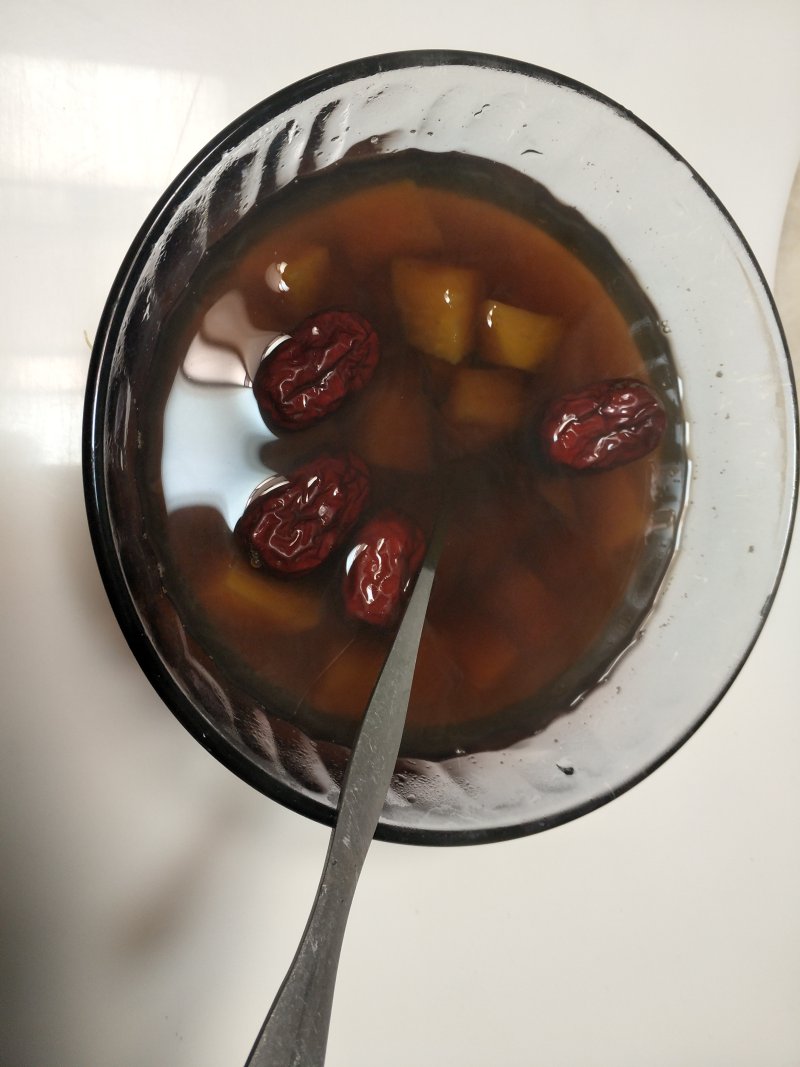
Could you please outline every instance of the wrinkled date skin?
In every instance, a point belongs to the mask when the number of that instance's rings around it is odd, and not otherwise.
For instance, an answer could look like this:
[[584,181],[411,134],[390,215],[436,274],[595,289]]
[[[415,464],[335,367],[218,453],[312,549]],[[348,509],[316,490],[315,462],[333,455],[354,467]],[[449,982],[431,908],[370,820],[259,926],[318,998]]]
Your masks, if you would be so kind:
[[357,544],[350,554],[343,582],[343,596],[346,612],[352,618],[380,628],[388,628],[397,624],[414,579],[422,563],[426,549],[425,539],[421,530],[413,522],[397,512],[386,511],[376,515],[359,530]]
[[344,541],[357,522],[368,498],[370,485],[366,467],[356,455],[348,454],[336,456],[323,455],[295,471],[287,483],[252,500],[235,526],[234,534],[246,552],[252,565],[285,575],[302,575],[320,566]]
[[612,379],[595,383],[581,390],[566,394],[550,404],[545,413],[540,431],[541,442],[546,455],[552,462],[576,470],[610,470],[642,458],[656,448],[666,427],[666,415],[658,398],[645,384],[635,379]]
[[333,310],[311,316],[298,326],[291,337],[280,343],[260,364],[253,383],[253,390],[261,416],[268,427],[277,430],[300,430],[313,425],[339,408],[347,396],[362,389],[371,378],[379,359],[379,344],[377,335],[368,321],[356,312]]

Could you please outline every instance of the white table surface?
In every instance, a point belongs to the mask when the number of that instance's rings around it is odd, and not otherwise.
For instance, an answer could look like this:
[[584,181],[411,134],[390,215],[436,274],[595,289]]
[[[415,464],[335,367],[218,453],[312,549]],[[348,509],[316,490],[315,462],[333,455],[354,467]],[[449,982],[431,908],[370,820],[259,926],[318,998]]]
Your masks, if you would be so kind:
[[[563,72],[618,100],[655,128],[696,167],[737,220],[769,280],[773,281],[784,210],[800,153],[800,5],[794,0],[630,0],[433,4],[427,0],[399,4],[182,0],[116,5],[108,0],[4,0],[0,22],[0,452],[3,697],[0,746],[0,1062],[11,1067],[238,1067],[244,1059],[302,930],[325,852],[328,831],[262,798],[207,756],[162,706],[128,652],[102,590],[86,531],[80,469],[82,396],[92,337],[117,266],[144,216],[173,175],[223,125],[273,90],[336,61],[399,48],[442,46],[501,53]],[[800,669],[800,552],[796,545],[764,634],[730,693],[695,737],[657,773],[612,804],[559,830],[502,845],[443,850],[375,845],[363,875],[344,948],[329,1048],[329,1067],[433,1065],[536,1067],[796,1067],[800,1062]]]

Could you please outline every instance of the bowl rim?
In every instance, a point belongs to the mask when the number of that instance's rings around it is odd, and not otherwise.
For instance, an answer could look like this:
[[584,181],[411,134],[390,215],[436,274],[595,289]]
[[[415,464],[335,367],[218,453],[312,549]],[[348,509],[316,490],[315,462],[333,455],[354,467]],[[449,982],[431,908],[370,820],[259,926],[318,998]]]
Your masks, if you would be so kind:
[[796,517],[798,502],[798,402],[797,387],[785,333],[768,283],[746,239],[725,206],[696,170],[659,134],[627,108],[597,90],[566,75],[524,61],[480,52],[445,49],[423,49],[380,53],[343,62],[303,78],[259,101],[222,129],[181,170],[163,192],[136,233],[118,269],[103,308],[89,362],[82,423],[82,463],[84,498],[91,541],[103,584],[119,626],[140,668],[163,702],[187,730],[220,763],[263,794],[296,812],[331,827],[335,820],[336,810],[271,776],[269,791],[264,790],[264,771],[220,733],[208,729],[207,721],[166,671],[141,622],[115,549],[104,476],[106,448],[102,418],[110,380],[111,358],[127,304],[138,274],[137,266],[146,260],[175,202],[218,164],[228,144],[244,139],[271,119],[320,92],[383,71],[435,66],[473,66],[512,73],[574,91],[606,106],[658,143],[674,160],[684,165],[735,236],[754,269],[779,334],[789,388],[793,432],[786,448],[793,470],[787,522],[773,581],[760,615],[755,619],[751,639],[715,697],[669,748],[621,784],[598,793],[592,799],[546,817],[500,826],[445,830],[378,822],[375,839],[406,844],[446,846],[496,842],[516,838],[566,823],[600,807],[648,777],[695,733],[725,696],[742,669],[762,631],[783,575]]

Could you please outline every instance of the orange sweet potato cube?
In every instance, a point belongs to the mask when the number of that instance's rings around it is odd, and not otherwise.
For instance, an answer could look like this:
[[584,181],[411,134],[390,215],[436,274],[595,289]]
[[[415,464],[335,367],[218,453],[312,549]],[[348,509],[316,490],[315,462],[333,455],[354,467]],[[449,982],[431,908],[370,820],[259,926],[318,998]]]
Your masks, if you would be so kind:
[[452,699],[452,694],[461,677],[461,672],[452,657],[446,643],[430,620],[425,620],[417,656],[407,719],[410,725],[432,725],[441,721],[445,710]]
[[479,310],[478,342],[481,358],[488,362],[527,371],[537,371],[554,354],[563,334],[563,322],[558,318],[526,310],[496,301],[488,300],[482,303]]
[[412,180],[401,180],[361,191],[342,201],[334,211],[334,218],[341,220],[338,225],[337,242],[353,269],[362,275],[399,256],[435,254],[442,247],[442,237],[437,224],[427,205],[423,190]]
[[432,412],[430,403],[413,380],[375,384],[360,417],[356,438],[358,452],[368,464],[393,470],[421,472],[430,470],[433,460],[433,432],[431,418]]
[[453,628],[451,649],[467,683],[483,694],[490,694],[498,687],[515,665],[519,657],[519,650],[509,636],[488,622],[473,616],[470,620],[464,620]]
[[513,564],[500,574],[487,592],[485,607],[487,617],[507,632],[514,635],[523,648],[527,648],[529,652],[547,636],[563,624],[565,617],[563,607],[537,574],[523,564]]
[[318,710],[346,718],[356,718],[362,715],[366,708],[386,656],[386,650],[382,644],[366,639],[355,639],[334,656],[312,685],[307,698],[310,704]]
[[537,481],[536,486],[540,495],[552,509],[568,523],[573,524],[578,520],[578,504],[576,498],[575,484],[576,480],[574,477],[554,475],[548,476],[542,475]]
[[319,309],[331,279],[331,258],[329,248],[321,245],[312,245],[287,256],[285,260],[274,263],[267,269],[266,276],[267,285],[278,294],[281,306],[285,311],[287,320],[300,321]]
[[477,313],[483,287],[481,274],[473,269],[413,258],[399,258],[392,262],[392,290],[395,303],[400,313],[405,335],[410,344],[425,353],[455,364],[461,362],[474,347]]
[[635,548],[643,540],[645,521],[648,509],[648,494],[649,486],[640,469],[631,466],[604,472],[601,477],[584,480],[588,484],[580,486],[579,508],[582,525],[598,552],[607,554]]
[[249,611],[274,628],[286,633],[301,633],[315,628],[321,621],[323,608],[319,595],[305,586],[268,575],[239,560],[234,560],[222,572],[219,580],[212,592],[212,598],[223,611],[227,607],[227,612]]
[[442,407],[443,416],[454,432],[458,442],[468,450],[485,447],[512,432],[519,424],[523,415],[525,398],[516,373],[499,370],[460,368],[454,376],[449,393]]

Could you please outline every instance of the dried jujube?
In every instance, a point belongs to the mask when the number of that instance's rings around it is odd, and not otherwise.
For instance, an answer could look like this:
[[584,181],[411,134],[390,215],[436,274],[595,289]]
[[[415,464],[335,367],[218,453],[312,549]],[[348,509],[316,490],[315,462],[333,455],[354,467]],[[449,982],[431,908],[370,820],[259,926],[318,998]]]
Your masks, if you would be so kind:
[[253,391],[262,418],[271,429],[287,431],[300,430],[313,425],[338,409],[347,397],[363,388],[371,378],[379,358],[379,342],[375,330],[364,317],[354,311],[330,310],[309,317],[262,360],[254,378]]
[[582,389],[563,395],[548,405],[540,427],[540,440],[546,456],[554,463],[576,470],[611,470],[641,458],[657,448],[666,426],[666,415],[660,400],[648,386],[636,379],[619,378],[596,382]]
[[394,626],[398,622],[413,582],[424,558],[426,547],[424,535],[417,525],[404,515],[394,511],[384,511],[373,517],[358,531],[356,545],[348,554],[342,589],[346,612],[352,618],[382,628]]
[[287,483],[258,496],[250,502],[235,527],[234,534],[247,554],[252,565],[285,575],[304,574],[321,565],[345,540],[359,519],[369,494],[370,483],[367,468],[357,456],[349,453],[341,455],[327,455],[316,458],[294,472]]

